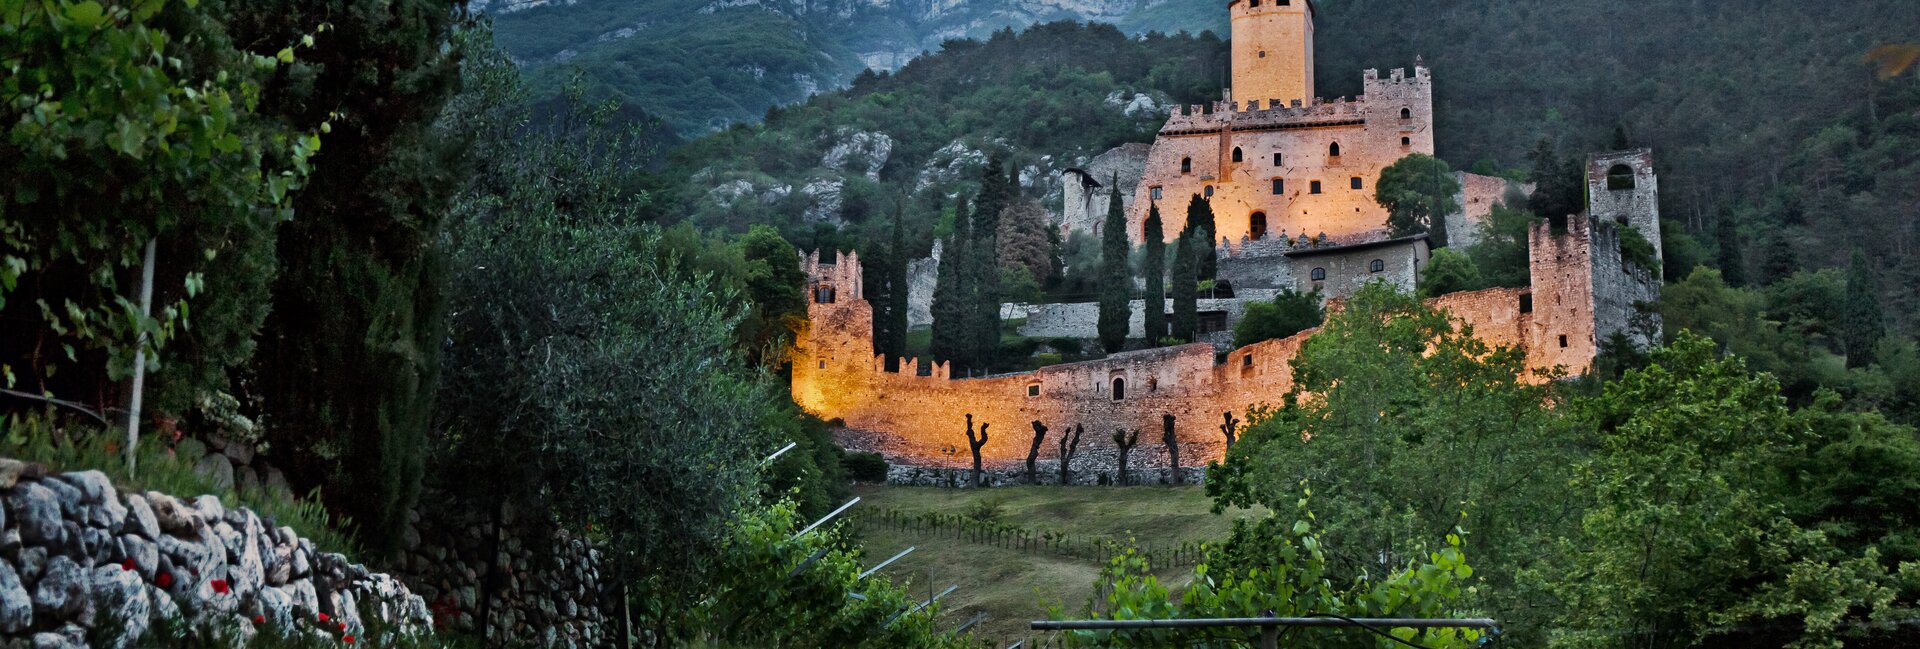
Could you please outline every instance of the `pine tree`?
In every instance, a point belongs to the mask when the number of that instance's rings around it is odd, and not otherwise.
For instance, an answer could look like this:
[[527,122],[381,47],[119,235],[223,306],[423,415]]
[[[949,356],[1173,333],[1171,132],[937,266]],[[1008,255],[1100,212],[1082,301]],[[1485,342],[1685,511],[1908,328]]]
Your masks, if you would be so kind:
[[1163,238],[1163,224],[1156,205],[1150,205],[1149,213],[1143,224],[1145,295],[1144,303],[1145,313],[1145,336],[1148,346],[1152,346],[1167,335],[1165,267],[1165,242]]
[[[1215,216],[1208,199],[1204,198],[1199,194],[1194,194],[1188,208],[1186,221],[1181,234],[1182,238],[1195,239],[1194,234],[1202,229],[1209,233],[1216,233]],[[1209,234],[1204,241],[1204,249],[1197,249],[1195,263],[1199,280],[1215,279],[1217,272],[1217,261],[1216,242],[1212,240],[1214,235]]]
[[1864,253],[1856,249],[1851,258],[1846,280],[1846,296],[1840,334],[1846,357],[1846,366],[1850,368],[1865,367],[1873,361],[1874,349],[1885,333],[1885,325],[1869,262]]
[[1116,174],[1110,190],[1109,210],[1104,224],[1101,260],[1101,280],[1097,329],[1102,347],[1110,354],[1120,351],[1124,347],[1131,317],[1130,298],[1131,276],[1128,260],[1130,250],[1126,229],[1126,220],[1119,193]]
[[1173,315],[1171,324],[1172,338],[1182,342],[1193,342],[1197,327],[1197,302],[1196,287],[1198,283],[1196,249],[1201,244],[1191,237],[1183,235],[1176,240],[1170,292],[1173,305]]
[[1561,159],[1550,140],[1543,138],[1537,144],[1530,156],[1532,167],[1530,178],[1535,184],[1535,190],[1529,196],[1529,206],[1536,215],[1557,220],[1580,212],[1583,207],[1584,188],[1578,161]]

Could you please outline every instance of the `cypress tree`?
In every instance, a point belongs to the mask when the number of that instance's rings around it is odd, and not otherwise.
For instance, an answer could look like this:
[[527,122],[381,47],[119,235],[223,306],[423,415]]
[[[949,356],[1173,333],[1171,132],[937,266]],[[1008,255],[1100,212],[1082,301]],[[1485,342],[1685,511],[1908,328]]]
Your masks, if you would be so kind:
[[1215,222],[1215,216],[1209,201],[1198,194],[1194,194],[1188,207],[1186,223],[1182,231],[1182,238],[1195,239],[1194,234],[1203,229],[1210,234],[1205,237],[1203,249],[1195,249],[1196,271],[1200,280],[1207,280],[1215,278],[1217,271],[1217,261],[1216,242],[1212,240],[1213,234],[1218,231]]
[[1145,338],[1150,347],[1167,335],[1165,273],[1165,242],[1163,238],[1163,224],[1156,205],[1151,205],[1143,226],[1143,240],[1145,251],[1144,269],[1145,283]]
[[1884,321],[1868,260],[1861,250],[1855,249],[1851,258],[1846,280],[1846,302],[1844,306],[1840,335],[1846,357],[1846,366],[1850,368],[1865,367],[1873,361],[1874,348],[1884,334]]
[[1173,315],[1171,325],[1172,337],[1182,342],[1190,342],[1194,340],[1197,327],[1196,287],[1198,282],[1198,268],[1196,249],[1199,244],[1194,237],[1183,235],[1176,240],[1170,292],[1173,305]]
[[964,365],[964,344],[972,339],[966,331],[971,312],[966,300],[968,296],[969,256],[971,233],[969,206],[963,198],[957,205],[954,219],[955,230],[946,240],[937,271],[937,283],[931,308],[933,320],[929,353],[935,361],[948,361],[954,366]]
[[997,151],[990,159],[982,174],[981,191],[974,207],[972,228],[973,240],[969,265],[969,306],[972,312],[967,327],[969,334],[967,345],[968,365],[990,369],[998,353],[1001,330],[998,249],[998,225],[1001,215],[1017,196],[1017,189],[1012,178],[1005,171],[1005,160]]
[[1130,301],[1131,276],[1128,261],[1130,251],[1122,202],[1118,192],[1116,175],[1110,187],[1110,205],[1104,225],[1101,260],[1101,281],[1097,330],[1100,341],[1106,352],[1111,354],[1120,351],[1124,346],[1131,314]]
[[887,296],[887,316],[890,320],[889,327],[890,337],[883,347],[885,353],[889,354],[888,369],[897,371],[898,359],[906,353],[906,342],[909,325],[909,273],[911,258],[904,237],[903,215],[904,205],[897,207],[894,215],[891,248],[893,262],[888,280],[892,286]]

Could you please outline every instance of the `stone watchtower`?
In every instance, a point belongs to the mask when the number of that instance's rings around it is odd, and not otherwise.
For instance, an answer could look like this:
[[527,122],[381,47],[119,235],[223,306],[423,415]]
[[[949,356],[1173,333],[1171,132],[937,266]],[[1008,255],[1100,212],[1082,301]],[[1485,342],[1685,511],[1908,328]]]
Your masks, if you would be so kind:
[[1586,172],[1587,192],[1590,213],[1595,219],[1609,220],[1637,231],[1652,244],[1656,263],[1662,259],[1657,177],[1654,173],[1651,148],[1596,154],[1589,158]]
[[1312,6],[1310,0],[1233,0],[1228,4],[1231,24],[1231,100],[1261,102],[1263,106],[1270,100],[1278,100],[1282,105],[1295,101],[1311,103],[1315,92]]

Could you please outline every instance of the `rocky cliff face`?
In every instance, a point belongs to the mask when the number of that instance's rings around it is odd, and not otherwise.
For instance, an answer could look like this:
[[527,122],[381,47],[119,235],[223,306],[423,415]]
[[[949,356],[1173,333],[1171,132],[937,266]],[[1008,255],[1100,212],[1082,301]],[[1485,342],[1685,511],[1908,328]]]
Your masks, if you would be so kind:
[[161,493],[121,493],[98,470],[50,475],[44,467],[0,457],[0,597],[0,644],[58,648],[144,646],[159,629],[192,633],[212,644],[237,644],[259,632],[353,643],[349,636],[383,644],[386,633],[429,633],[432,621],[424,601],[388,575],[371,572],[338,554],[318,551],[289,527],[276,527],[246,509],[227,508],[213,495],[184,500]]
[[892,70],[954,38],[985,38],[997,30],[1059,20],[1116,23],[1131,32],[1224,29],[1224,12],[1169,12],[1167,0],[477,0],[473,7],[494,16],[497,41],[546,85],[555,85],[577,67],[586,73],[587,83],[634,102],[687,137],[761,118],[768,107],[801,101],[812,93],[841,87],[863,69]]

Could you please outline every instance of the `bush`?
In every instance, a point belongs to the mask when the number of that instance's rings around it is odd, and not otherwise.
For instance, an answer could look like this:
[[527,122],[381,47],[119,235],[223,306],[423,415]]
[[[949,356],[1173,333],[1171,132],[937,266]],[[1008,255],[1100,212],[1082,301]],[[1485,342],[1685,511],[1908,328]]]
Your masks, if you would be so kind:
[[853,480],[861,482],[884,483],[886,479],[889,467],[883,456],[878,453],[864,452],[849,452],[842,457],[842,465],[847,476]]
[[1309,328],[1319,326],[1324,318],[1318,292],[1302,293],[1289,288],[1283,290],[1271,302],[1249,303],[1245,317],[1234,327],[1234,346],[1239,347],[1270,339],[1284,338]]

